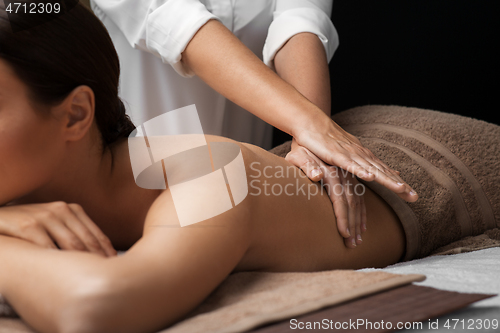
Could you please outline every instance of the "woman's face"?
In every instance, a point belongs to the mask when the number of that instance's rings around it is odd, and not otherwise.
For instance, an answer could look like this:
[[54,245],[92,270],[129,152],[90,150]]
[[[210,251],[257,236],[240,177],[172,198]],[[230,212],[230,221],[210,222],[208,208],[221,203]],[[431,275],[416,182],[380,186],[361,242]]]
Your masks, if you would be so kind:
[[64,141],[61,136],[61,127],[62,121],[55,116],[52,109],[47,110],[48,115],[42,116],[42,110],[34,110],[34,103],[30,103],[27,86],[17,77],[7,62],[0,58],[0,206],[26,195],[48,183],[57,172],[57,168],[61,163],[64,150]]

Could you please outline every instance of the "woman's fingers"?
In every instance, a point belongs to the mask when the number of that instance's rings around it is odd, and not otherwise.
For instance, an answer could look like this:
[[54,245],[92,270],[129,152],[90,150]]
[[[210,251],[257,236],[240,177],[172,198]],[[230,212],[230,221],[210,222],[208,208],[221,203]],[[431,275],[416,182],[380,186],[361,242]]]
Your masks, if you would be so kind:
[[102,245],[98,237],[103,237],[99,233],[94,230],[89,230],[89,226],[99,229],[88,217],[80,206],[76,204],[68,204],[63,202],[48,203],[46,209],[41,216],[39,213],[38,218],[43,218],[43,224],[48,233],[61,249],[68,250],[87,251],[104,256],[113,255],[114,249],[110,250],[110,244]]
[[57,249],[57,245],[60,249],[92,252],[105,256],[117,255],[109,239],[91,219],[87,215],[79,204],[68,204],[61,201],[48,203],[12,206],[6,207],[2,207],[0,211],[0,234],[3,234],[27,240],[43,247]]
[[83,251],[87,251],[87,248],[83,242],[72,230],[68,228],[66,221],[58,218],[59,217],[52,217],[49,223],[46,224],[45,228],[50,236],[57,244],[60,249],[66,250]]
[[13,235],[20,234],[16,236],[19,238],[25,239],[44,248],[57,249],[57,247],[53,239],[49,235],[44,227],[37,222],[38,221],[34,220],[25,220],[19,227],[19,233],[15,233]]
[[[102,231],[88,216],[80,205],[76,204],[68,204],[69,208],[71,209],[73,213],[78,219],[80,223],[78,227],[82,235],[82,238],[89,249],[92,248],[100,253],[103,252],[107,256],[113,256],[117,254],[117,251],[113,247],[111,242],[109,239]],[[82,226],[81,230],[79,226]]]
[[64,221],[65,225],[70,232],[74,233],[75,237],[81,241],[84,246],[83,251],[87,251],[106,256],[106,254],[97,238],[92,234],[79,218],[75,216],[73,212],[70,212],[72,216],[68,216]]

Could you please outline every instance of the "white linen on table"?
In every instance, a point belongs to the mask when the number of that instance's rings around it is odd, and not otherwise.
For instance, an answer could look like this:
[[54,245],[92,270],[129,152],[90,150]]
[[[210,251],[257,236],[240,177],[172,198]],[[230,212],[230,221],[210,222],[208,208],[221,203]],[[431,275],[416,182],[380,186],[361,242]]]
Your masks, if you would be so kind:
[[[424,321],[422,329],[405,330],[400,332],[411,333],[419,333],[470,332],[467,326],[471,323],[483,323],[487,320],[491,321],[496,318],[500,323],[500,275],[500,248],[496,247],[462,254],[433,256],[392,265],[382,269],[363,269],[359,271],[369,271],[380,270],[392,273],[403,274],[426,274],[427,280],[414,284],[445,290],[466,293],[474,293],[497,294],[497,296],[479,301],[464,309],[450,313],[437,319],[439,324],[438,329],[432,329],[428,327],[428,323]],[[500,330],[484,329],[474,329],[474,332],[496,332]],[[447,322],[452,326],[456,325],[454,329],[444,327]],[[465,328],[462,328],[462,319],[465,323]]]
[[[445,290],[469,293],[477,293],[500,294],[500,248],[496,247],[462,254],[433,256],[392,265],[380,270],[392,273],[403,274],[417,273],[427,275],[427,280],[415,284]],[[495,297],[475,303],[474,306],[489,306],[493,305],[500,306],[500,296]],[[369,271],[376,270],[368,268],[360,271]]]

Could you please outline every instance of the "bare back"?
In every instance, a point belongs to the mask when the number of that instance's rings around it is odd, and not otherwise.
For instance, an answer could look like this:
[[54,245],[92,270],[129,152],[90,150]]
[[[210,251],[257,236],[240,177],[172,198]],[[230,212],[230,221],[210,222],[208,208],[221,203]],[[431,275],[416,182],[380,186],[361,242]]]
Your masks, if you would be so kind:
[[[326,190],[320,184],[310,181],[299,169],[283,159],[253,145],[240,143],[246,167],[249,191],[246,205],[250,205],[252,230],[251,247],[234,270],[297,271],[313,271],[344,268],[355,268],[375,266],[379,267],[388,265],[399,261],[403,254],[405,246],[403,230],[398,218],[389,206],[377,195],[367,187],[363,185],[367,214],[367,230],[363,235],[363,242],[354,249],[347,249],[337,228],[333,207]],[[229,140],[224,138],[208,136],[209,141]]]

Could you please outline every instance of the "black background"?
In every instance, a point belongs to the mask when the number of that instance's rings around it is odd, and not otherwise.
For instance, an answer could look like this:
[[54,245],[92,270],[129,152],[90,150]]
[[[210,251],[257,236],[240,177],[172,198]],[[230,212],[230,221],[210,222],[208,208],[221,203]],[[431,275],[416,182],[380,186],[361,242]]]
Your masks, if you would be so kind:
[[[334,0],[332,19],[339,35],[340,45],[329,65],[332,91],[332,114],[357,106],[373,104],[410,106],[459,114],[499,124],[498,117],[500,109],[498,102],[500,91],[500,0]],[[275,128],[273,145],[277,145],[290,138]]]

